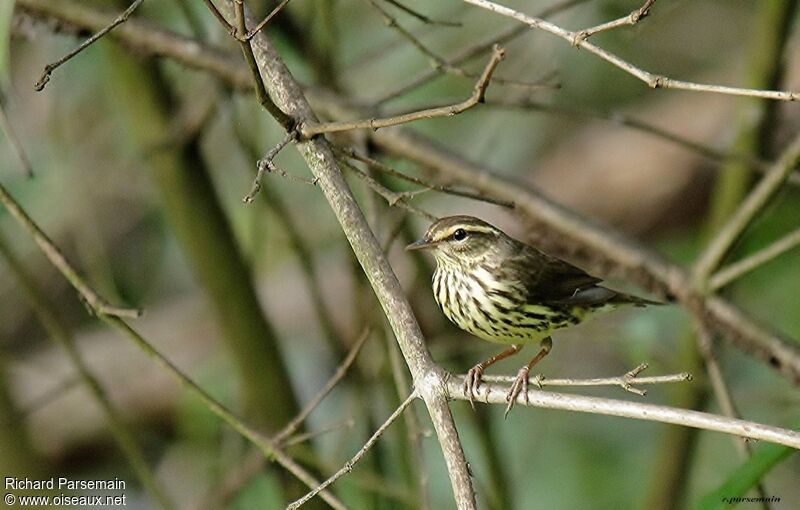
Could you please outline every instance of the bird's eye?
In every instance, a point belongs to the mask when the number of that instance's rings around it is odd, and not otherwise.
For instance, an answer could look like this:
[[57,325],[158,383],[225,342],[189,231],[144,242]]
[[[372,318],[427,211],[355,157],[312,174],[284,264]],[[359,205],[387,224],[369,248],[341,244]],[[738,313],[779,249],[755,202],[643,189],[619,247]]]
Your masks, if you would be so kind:
[[467,232],[463,229],[457,229],[453,234],[453,239],[457,241],[463,241],[467,236]]

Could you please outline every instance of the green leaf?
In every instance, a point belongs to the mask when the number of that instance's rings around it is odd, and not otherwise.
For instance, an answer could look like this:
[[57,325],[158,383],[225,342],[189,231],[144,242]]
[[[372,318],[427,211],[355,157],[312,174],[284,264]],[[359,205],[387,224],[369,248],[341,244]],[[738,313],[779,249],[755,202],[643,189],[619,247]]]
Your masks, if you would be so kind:
[[749,459],[732,472],[728,478],[718,487],[704,496],[696,506],[696,510],[712,510],[733,508],[737,503],[731,502],[731,498],[737,498],[744,497],[747,492],[758,484],[761,479],[772,469],[791,455],[796,450],[790,447],[768,443],[762,445],[755,449]]

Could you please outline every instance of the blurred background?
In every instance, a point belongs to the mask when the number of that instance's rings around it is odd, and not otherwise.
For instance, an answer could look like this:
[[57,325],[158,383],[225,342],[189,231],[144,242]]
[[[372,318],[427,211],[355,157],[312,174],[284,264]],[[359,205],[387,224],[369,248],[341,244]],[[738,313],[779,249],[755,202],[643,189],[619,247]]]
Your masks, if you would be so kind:
[[[0,143],[0,181],[104,297],[146,311],[130,324],[210,394],[263,431],[275,433],[324,385],[367,326],[369,336],[348,375],[309,417],[287,452],[322,479],[340,468],[408,394],[410,378],[380,308],[319,188],[270,174],[255,202],[242,204],[260,159],[284,134],[254,99],[220,78],[107,37],[55,71],[44,92],[32,90],[43,69],[90,35],[81,12],[120,12],[129,2],[104,0],[15,0],[0,6],[0,82],[4,112],[36,176],[30,180],[6,129]],[[486,104],[455,117],[419,121],[411,127],[473,161],[534,185],[547,196],[654,249],[687,268],[758,178],[743,160],[772,161],[799,131],[800,109],[796,103],[764,102],[711,94],[650,89],[632,77],[548,34],[528,31],[504,44],[508,54],[495,75],[510,83],[490,85]],[[250,444],[225,425],[122,334],[90,316],[76,294],[4,208],[0,210],[0,473],[4,476],[126,479],[127,508],[160,508],[126,460],[95,394],[90,392],[63,343],[73,344],[142,451],[151,472],[173,508],[280,508],[304,492],[274,463],[262,468]],[[787,450],[753,443],[758,462],[742,460],[730,437],[646,422],[517,407],[504,422],[501,408],[452,403],[482,508],[716,508],[720,488],[760,481],[764,495],[781,498],[771,508],[799,508],[800,459]],[[430,68],[430,58],[387,22],[382,10],[435,54],[447,58],[514,25],[508,20],[457,1],[403,0],[402,5],[457,26],[423,22],[391,2],[358,0],[293,0],[265,29],[294,75],[310,89],[327,89],[358,105],[379,104],[387,113],[458,101],[469,95],[475,79],[446,73],[395,98],[387,96]],[[661,0],[641,23],[594,36],[591,41],[652,72],[678,79],[768,89],[800,91],[800,41],[795,0]],[[703,377],[689,315],[678,306],[619,311],[556,335],[554,352],[538,367],[547,378],[617,376],[646,361],[649,375],[693,371],[695,382],[649,388],[645,398],[615,388],[589,389],[580,393],[721,412]],[[398,421],[353,471],[332,487],[353,508],[452,508],[453,503],[443,459],[422,403],[414,403],[414,417]],[[430,288],[433,260],[401,250],[426,229],[429,220],[389,206],[358,179],[349,180],[412,302],[435,360],[451,372],[462,373],[497,349],[449,325],[434,303]],[[800,427],[800,397],[789,379],[723,342],[717,342],[722,371],[742,418],[788,428]],[[792,250],[740,278],[719,292],[760,321],[794,339],[800,338],[800,250]],[[145,1],[134,17],[216,48],[242,64],[239,48],[200,1]],[[726,259],[733,262],[796,230],[800,222],[797,173]],[[642,2],[615,0],[552,1],[504,2],[532,15],[560,5],[551,20],[571,30],[625,16]],[[471,213],[523,239],[540,237],[504,207],[428,191],[410,201],[435,216]],[[373,151],[371,155],[410,175],[441,183],[428,169]],[[309,179],[312,175],[291,146],[275,162],[290,175]],[[260,20],[277,2],[249,0],[245,3]],[[514,375],[522,358],[503,362],[489,372]],[[462,64],[469,73],[481,73],[487,53]],[[381,176],[382,184],[396,191],[419,188]],[[373,149],[362,139],[335,139],[364,151]],[[642,293],[623,280],[608,285]],[[658,129],[694,143],[676,143]]]

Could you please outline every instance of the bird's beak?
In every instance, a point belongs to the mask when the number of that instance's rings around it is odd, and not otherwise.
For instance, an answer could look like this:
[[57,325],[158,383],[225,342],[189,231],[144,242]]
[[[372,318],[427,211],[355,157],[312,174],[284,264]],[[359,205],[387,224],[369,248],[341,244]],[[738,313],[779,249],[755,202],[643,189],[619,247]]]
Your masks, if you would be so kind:
[[406,250],[412,251],[415,250],[420,250],[427,249],[433,247],[436,243],[429,241],[424,237],[406,246]]

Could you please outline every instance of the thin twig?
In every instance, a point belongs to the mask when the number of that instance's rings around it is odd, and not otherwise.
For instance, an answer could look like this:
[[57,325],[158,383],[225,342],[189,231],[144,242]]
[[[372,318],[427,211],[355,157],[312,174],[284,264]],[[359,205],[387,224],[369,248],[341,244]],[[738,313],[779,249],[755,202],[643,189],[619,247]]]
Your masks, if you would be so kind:
[[[272,458],[311,488],[318,486],[319,482],[303,468],[281,450],[274,443],[259,432],[242,421],[223,405],[217,401],[178,368],[150,343],[120,317],[125,316],[139,316],[139,311],[110,307],[90,288],[69,264],[60,252],[39,227],[13,199],[0,183],[0,201],[22,225],[34,239],[50,261],[66,277],[69,282],[84,298],[92,313],[109,325],[123,332],[146,354],[153,358],[188,390],[200,399],[209,410],[225,421],[235,430],[258,447],[267,458]],[[335,508],[342,509],[347,508],[331,494],[326,494],[322,497]]]
[[[423,434],[416,411],[412,407],[409,412],[404,414],[413,473],[417,474],[418,486],[418,510],[429,510],[431,507],[429,493],[429,476],[424,464],[424,454],[422,444]],[[408,392],[410,387],[402,356],[397,344],[394,340],[390,328],[386,327],[384,336],[393,379],[398,399]]]
[[492,55],[483,72],[474,87],[471,95],[463,101],[448,106],[436,107],[390,117],[360,120],[323,123],[303,123],[299,128],[299,134],[304,139],[308,139],[320,134],[358,129],[370,129],[375,130],[386,127],[409,123],[417,120],[456,115],[482,102],[493,73],[499,63],[505,57],[505,50],[495,45]]
[[256,96],[259,102],[267,111],[287,132],[291,132],[295,127],[294,120],[279,108],[272,99],[266,89],[256,61],[251,43],[251,39],[246,38],[247,32],[245,10],[243,0],[233,0],[234,9],[236,20],[236,30],[233,35],[238,40],[246,62],[250,69]]
[[282,0],[270,13],[249,32],[243,37],[247,42],[251,39],[263,29],[289,2],[291,0]]
[[[746,438],[762,440],[795,448],[800,450],[800,432],[743,420],[696,411],[636,402],[553,392],[534,389],[529,389],[527,395],[521,393],[518,397],[517,404],[529,406],[622,417],[666,423],[731,434]],[[484,401],[490,404],[498,404],[507,405],[506,397],[508,386],[488,383],[483,386]],[[447,382],[448,396],[453,399],[468,400],[468,396],[463,390],[463,376],[451,376]]]
[[749,256],[741,260],[731,264],[718,271],[710,278],[709,287],[712,292],[724,287],[745,274],[757,268],[763,264],[784,253],[800,245],[800,228],[788,234],[784,237],[763,248]]
[[337,368],[332,376],[327,382],[299,413],[276,434],[274,435],[273,440],[276,443],[282,443],[300,427],[305,420],[320,404],[345,376],[352,365],[361,349],[369,337],[370,333],[369,329],[365,328],[345,358]]
[[733,215],[709,244],[697,260],[694,267],[695,277],[703,284],[707,283],[707,278],[718,266],[724,257],[750,224],[758,213],[768,204],[800,162],[800,134],[784,150],[778,160],[745,199]]
[[426,24],[454,27],[460,27],[463,25],[459,22],[454,22],[450,21],[433,19],[414,10],[396,0],[383,0]]
[[112,306],[87,283],[72,266],[60,250],[39,227],[13,198],[0,182],[0,201],[11,214],[32,237],[47,258],[62,274],[72,285],[96,314],[135,318],[141,316],[141,310],[130,308]]
[[[231,426],[234,430],[258,447],[266,458],[273,459],[309,487],[319,487],[319,482],[301,466],[279,448],[268,438],[239,418],[222,404],[216,400],[201,387],[186,375],[162,354],[149,342],[123,320],[117,317],[104,315],[100,317],[104,322],[126,334],[143,352],[152,358],[187,390],[200,400],[209,410]],[[347,507],[331,494],[327,494],[321,497],[333,507],[342,510]]]
[[424,187],[431,190],[493,204],[508,208],[514,208],[514,203],[508,201],[476,193],[449,188],[450,187],[440,186],[406,174],[395,169],[378,160],[357,152],[352,147],[342,147],[334,146],[334,151],[341,155],[357,160],[380,172]]
[[243,198],[243,202],[247,203],[251,203],[261,188],[264,175],[269,172],[276,172],[286,177],[291,175],[281,171],[274,165],[274,160],[283,148],[295,139],[296,135],[295,131],[289,131],[279,143],[275,146],[261,159],[257,162],[257,173],[255,177],[251,188],[247,195]]
[[[429,59],[432,67],[439,71],[461,77],[475,80],[480,76],[448,61],[427,46],[409,30],[402,25],[384,9],[380,5],[377,0],[365,0],[380,13],[386,26],[394,30],[402,37]],[[552,72],[533,83],[507,79],[496,76],[492,77],[492,83],[496,85],[510,86],[531,91],[547,89],[556,89],[561,87],[557,84],[550,84],[546,83],[552,78]]]
[[307,432],[288,437],[281,441],[281,445],[287,448],[310,440],[329,433],[348,429],[352,429],[355,425],[355,421],[351,418],[327,426],[314,431]]
[[[619,386],[626,391],[643,396],[647,392],[634,387],[640,385],[648,385],[692,381],[692,375],[686,372],[660,376],[638,377],[641,372],[648,368],[648,364],[643,363],[621,376],[602,378],[576,379],[567,378],[555,379],[550,379],[539,376],[535,376],[529,379],[529,383],[540,387],[549,386]],[[515,378],[506,376],[484,376],[483,380],[487,382],[510,383],[514,382]]]
[[[516,24],[508,28],[458,52],[447,60],[452,66],[457,66],[490,51],[495,44],[504,44],[528,32],[528,25]],[[441,76],[443,69],[435,68],[426,71],[370,102],[373,108],[402,96]],[[589,0],[567,0],[546,8],[536,15],[542,18],[547,18],[572,7],[588,1]]]
[[58,311],[45,296],[44,292],[7,245],[4,239],[0,238],[0,252],[17,278],[42,326],[51,338],[64,349],[71,363],[75,368],[78,377],[105,415],[110,432],[128,463],[147,493],[157,505],[166,510],[176,507],[167,495],[147,461],[142,449],[119,411],[98,379],[93,375],[84,358],[77,348],[73,334],[60,316]]
[[584,40],[595,34],[623,26],[633,26],[648,15],[652,6],[656,0],[646,0],[642,6],[624,17],[589,28],[585,29],[579,31],[574,44],[580,41]]
[[34,178],[33,166],[7,114],[5,106],[6,106],[5,99],[0,92],[0,127],[6,136],[13,151],[17,156],[22,166],[23,171],[28,178]]
[[52,72],[92,44],[104,36],[120,24],[124,23],[143,2],[143,0],[134,0],[128,8],[124,11],[110,24],[82,43],[77,47],[56,61],[45,65],[43,73],[34,86],[35,91],[42,91],[50,79]]
[[[616,231],[605,228],[554,202],[521,181],[504,177],[497,171],[469,160],[445,148],[426,137],[402,128],[372,132],[371,141],[389,154],[403,157],[436,171],[447,178],[463,183],[494,196],[514,201],[516,211],[553,236],[546,238],[551,247],[566,253],[586,254],[582,260],[585,266],[602,275],[622,275],[659,295],[673,296],[682,303],[689,305],[699,300],[704,312],[703,319],[713,332],[723,334],[725,339],[751,355],[788,376],[791,380],[800,382],[800,352],[795,341],[757,322],[746,313],[722,297],[711,295],[704,299],[694,289],[687,271],[666,261],[657,254]],[[332,107],[331,111],[347,115],[353,113]]]
[[430,221],[434,221],[438,218],[430,213],[415,206],[409,203],[407,199],[419,192],[396,192],[387,188],[375,179],[364,172],[347,161],[343,159],[340,161],[345,167],[353,172],[358,178],[364,182],[376,193],[386,200],[387,204],[392,207],[398,207],[423,217]]
[[355,455],[348,461],[344,464],[342,468],[320,485],[306,495],[287,506],[287,510],[295,510],[300,507],[344,475],[350,472],[354,466],[367,452],[377,441],[388,428],[418,396],[417,392],[413,391],[375,432]]
[[[517,100],[489,99],[483,104],[487,107],[515,110],[535,111],[550,114],[601,120],[617,125],[624,126],[671,143],[691,151],[714,162],[721,162],[732,159],[744,163],[757,173],[764,174],[770,169],[770,162],[759,158],[732,152],[726,152],[705,144],[687,138],[680,134],[668,130],[620,112],[606,112],[545,103],[527,99]],[[787,181],[795,186],[800,185],[800,173],[792,172]]]
[[527,24],[532,28],[540,29],[564,39],[577,47],[584,49],[642,81],[652,88],[660,88],[706,92],[730,95],[766,98],[775,100],[792,101],[800,100],[800,93],[782,91],[762,90],[706,84],[677,80],[661,75],[654,74],[635,66],[617,55],[587,41],[579,39],[579,32],[570,31],[552,23],[523,13],[488,0],[462,0],[465,2],[504,16],[512,18]]
[[216,7],[212,0],[203,0],[208,8],[219,22],[231,36],[236,37],[237,35],[237,30],[235,26],[229,23],[220,11]]

